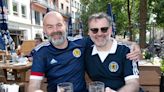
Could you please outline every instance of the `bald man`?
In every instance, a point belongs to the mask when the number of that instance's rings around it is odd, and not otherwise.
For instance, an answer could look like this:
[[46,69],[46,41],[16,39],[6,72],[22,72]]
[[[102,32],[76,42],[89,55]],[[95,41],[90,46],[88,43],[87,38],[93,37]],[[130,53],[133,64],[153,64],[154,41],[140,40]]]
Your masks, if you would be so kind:
[[[68,40],[66,36],[67,36],[67,31],[66,33],[67,26],[66,22],[65,22],[63,17],[60,13],[53,11],[51,11],[44,16],[43,23],[43,30],[49,41],[45,42],[42,43],[35,47],[35,53],[33,56],[33,62],[31,72],[29,85],[28,92],[33,92],[40,89],[41,82],[45,76],[47,79],[48,84],[47,91],[50,92],[56,92],[57,90],[57,84],[60,83],[65,82],[69,82],[73,83],[73,87],[74,91],[72,92],[86,92],[86,85],[84,75],[85,74],[84,67],[84,52],[86,47],[94,44],[88,39],[77,39],[73,41]],[[133,51],[129,57],[133,56],[132,57],[132,58],[136,57],[136,52]],[[136,48],[135,51],[137,50]]]
[[44,42],[38,45],[35,49],[36,52],[33,56],[33,64],[32,66],[30,80],[28,92],[33,92],[36,90],[40,89],[41,82],[44,77],[44,75],[47,79],[48,84],[47,91],[50,92],[56,92],[57,90],[57,84],[60,83],[65,82],[69,82],[73,83],[74,87],[74,92],[86,92],[86,89],[84,75],[84,53],[83,55],[85,48],[85,41],[81,39],[74,41],[70,41],[66,39],[67,31],[66,33],[67,26],[65,21],[61,14],[57,12],[52,11],[48,13],[44,16],[43,23],[43,28],[44,32],[48,38],[49,42]]

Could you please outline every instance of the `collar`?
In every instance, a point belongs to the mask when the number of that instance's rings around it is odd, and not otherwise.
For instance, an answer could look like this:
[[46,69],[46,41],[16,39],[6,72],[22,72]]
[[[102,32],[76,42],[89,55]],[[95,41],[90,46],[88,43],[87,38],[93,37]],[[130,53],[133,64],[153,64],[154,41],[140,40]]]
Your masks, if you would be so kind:
[[[108,52],[108,54],[114,54],[116,52],[117,46],[117,41],[116,40],[112,38],[113,42],[111,48]],[[99,52],[97,49],[95,43],[93,46],[92,55],[98,54]]]

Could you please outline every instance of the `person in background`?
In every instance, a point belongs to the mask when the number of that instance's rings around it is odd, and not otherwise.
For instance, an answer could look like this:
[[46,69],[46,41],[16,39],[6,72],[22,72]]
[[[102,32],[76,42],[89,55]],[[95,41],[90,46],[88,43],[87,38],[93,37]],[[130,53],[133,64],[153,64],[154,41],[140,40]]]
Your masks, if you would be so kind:
[[[33,92],[40,89],[41,82],[45,76],[47,79],[47,84],[48,82],[47,91],[50,92],[56,92],[57,90],[57,84],[60,83],[65,82],[69,82],[73,83],[73,86],[74,92],[86,92],[86,86],[85,79],[84,74],[85,76],[84,61],[84,52],[89,45],[94,43],[88,41],[90,40],[86,38],[80,39],[78,39],[71,41],[67,38],[67,34],[66,29],[67,31],[67,25],[63,17],[60,13],[54,11],[50,11],[44,16],[43,21],[43,29],[44,33],[48,39],[48,41],[42,43],[34,48],[35,52],[33,56],[33,62],[31,70],[30,80],[28,90],[28,92]],[[138,53],[140,53],[140,49],[137,47],[131,54],[130,52],[128,58],[138,58]]]
[[43,42],[42,38],[40,37],[36,37],[35,40],[35,46],[36,46]]
[[80,35],[80,30],[77,29],[75,32],[77,33],[74,34],[74,38],[83,38],[81,34]]
[[21,57],[22,53],[21,52],[22,48],[21,45],[23,44],[24,38],[21,34],[18,38],[19,38],[18,42],[19,40],[19,43],[16,49],[16,52],[19,57]]
[[92,81],[100,81],[104,83],[107,88],[107,92],[138,92],[139,88],[139,74],[138,76],[139,71],[138,69],[137,62],[131,62],[131,60],[127,59],[126,56],[130,51],[130,48],[124,44],[119,44],[115,39],[111,37],[112,31],[112,21],[110,17],[107,14],[103,13],[95,13],[90,16],[88,20],[89,29],[88,34],[93,42],[94,42],[94,45],[90,46],[87,50],[86,48],[85,60],[85,64],[86,70],[88,74]]
[[[35,40],[35,47],[42,43],[43,41],[41,37],[37,37],[33,40]],[[35,51],[34,49],[27,55],[24,56],[27,57],[29,61],[32,61],[33,59],[33,55]]]

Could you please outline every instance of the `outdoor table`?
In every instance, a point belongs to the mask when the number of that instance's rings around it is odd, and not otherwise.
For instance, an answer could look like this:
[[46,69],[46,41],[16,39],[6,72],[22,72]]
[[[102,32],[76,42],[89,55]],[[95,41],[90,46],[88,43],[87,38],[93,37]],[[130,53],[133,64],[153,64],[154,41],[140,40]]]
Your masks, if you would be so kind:
[[[8,76],[7,75],[8,70],[12,69],[12,72],[15,78],[15,80],[13,81],[18,82],[25,82],[26,80],[25,76],[26,78],[26,72],[31,68],[32,64],[32,62],[29,62],[25,65],[18,65],[7,63],[5,63],[1,61],[0,64],[0,68],[3,69],[6,79],[6,81]],[[17,75],[20,74],[20,76]]]

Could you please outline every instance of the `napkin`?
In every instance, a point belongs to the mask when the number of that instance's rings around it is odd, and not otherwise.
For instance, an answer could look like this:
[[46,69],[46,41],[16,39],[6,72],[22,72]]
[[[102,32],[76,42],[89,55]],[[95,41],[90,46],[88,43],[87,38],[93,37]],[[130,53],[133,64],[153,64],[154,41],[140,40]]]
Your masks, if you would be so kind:
[[9,85],[11,84],[4,84],[5,92],[19,92],[19,85],[15,84]]
[[21,57],[17,59],[18,63],[14,63],[13,65],[18,66],[22,65],[26,65],[28,62],[28,58],[24,57]]
[[29,60],[28,59],[27,57],[21,57],[16,60],[20,63],[25,63]]

